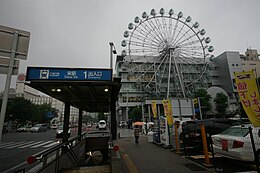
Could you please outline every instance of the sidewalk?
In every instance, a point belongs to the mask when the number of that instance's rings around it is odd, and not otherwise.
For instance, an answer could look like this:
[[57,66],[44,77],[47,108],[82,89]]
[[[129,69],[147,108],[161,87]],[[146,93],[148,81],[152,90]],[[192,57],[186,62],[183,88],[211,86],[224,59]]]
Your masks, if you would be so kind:
[[121,172],[128,173],[126,172],[133,173],[131,172],[142,173],[200,173],[204,173],[211,172],[210,170],[199,165],[189,160],[185,159],[185,156],[180,156],[176,154],[170,150],[162,147],[156,144],[148,142],[147,136],[143,135],[140,136],[140,142],[137,146],[134,142],[133,134],[131,129],[117,129],[121,136],[118,139],[119,146],[122,159],[122,166],[124,170]]

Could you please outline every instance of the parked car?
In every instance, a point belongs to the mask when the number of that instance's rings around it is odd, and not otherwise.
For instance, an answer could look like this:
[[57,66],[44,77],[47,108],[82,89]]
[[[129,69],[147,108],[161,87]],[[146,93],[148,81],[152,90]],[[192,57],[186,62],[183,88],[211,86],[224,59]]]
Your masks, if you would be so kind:
[[[63,125],[59,125],[57,129],[56,130],[56,138],[61,138],[63,135]],[[70,137],[71,131],[69,127],[68,132],[68,137]]]
[[[175,118],[174,121],[175,124],[177,124],[178,133],[180,141],[181,140],[183,140],[183,130],[184,126],[189,125],[187,124],[192,123],[195,121],[189,118],[190,119],[183,119],[181,120],[177,118]],[[175,134],[175,131],[174,132]]]
[[127,125],[126,121],[120,121],[119,126],[119,127],[123,127],[122,128]]
[[98,123],[98,129],[100,130],[104,129],[105,131],[106,127],[106,121],[104,120],[100,120]]
[[211,135],[213,135],[218,134],[232,126],[241,124],[241,122],[237,120],[223,119],[207,119],[203,120],[196,120],[192,122],[190,122],[183,127],[183,141],[185,146],[200,147],[200,148],[203,146],[201,134],[201,129],[200,125],[203,124],[204,124],[205,128],[206,137],[208,145],[212,143],[211,139]]
[[246,125],[234,126],[227,129],[219,134],[217,134],[212,136],[213,145],[213,149],[215,153],[221,155],[225,157],[243,161],[254,161],[254,156],[249,131],[249,126],[251,126],[255,145],[256,146],[256,150],[260,149],[260,139],[259,141],[260,128],[253,127],[251,123]]
[[36,132],[46,132],[48,127],[47,126],[46,124],[38,124],[34,125],[31,129],[31,133]]
[[58,124],[53,124],[49,127],[52,129],[57,129],[58,128]]
[[27,126],[23,126],[18,128],[17,127],[17,132],[27,132],[31,130],[31,127]]

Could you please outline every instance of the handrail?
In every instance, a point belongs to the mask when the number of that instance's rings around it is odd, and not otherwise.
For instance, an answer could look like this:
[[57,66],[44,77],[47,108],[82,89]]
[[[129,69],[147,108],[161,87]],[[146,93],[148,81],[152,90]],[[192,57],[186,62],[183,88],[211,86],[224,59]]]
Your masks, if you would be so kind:
[[[36,172],[42,170],[54,161],[57,161],[58,157],[62,154],[62,149],[67,146],[69,145],[71,149],[71,147],[76,145],[80,140],[85,139],[86,135],[86,132],[85,132],[80,135],[73,137],[68,140],[68,142],[62,143],[59,144],[53,147],[42,151],[32,155],[27,158],[27,161],[24,162],[3,172],[4,173],[23,172],[27,172],[25,171],[31,169],[34,167],[38,165],[40,165],[40,169],[39,167]],[[49,159],[48,157],[49,155]]]
[[80,137],[85,137],[86,132],[85,132],[80,135],[82,136],[77,136],[70,138],[67,142],[63,143],[60,143],[60,144],[48,149],[42,151],[33,155],[34,156],[36,157],[42,155],[47,155],[53,152],[54,151],[55,151],[60,148],[64,146],[66,146],[70,144],[71,142],[73,145],[73,142],[78,140],[79,138],[81,139],[85,139]]

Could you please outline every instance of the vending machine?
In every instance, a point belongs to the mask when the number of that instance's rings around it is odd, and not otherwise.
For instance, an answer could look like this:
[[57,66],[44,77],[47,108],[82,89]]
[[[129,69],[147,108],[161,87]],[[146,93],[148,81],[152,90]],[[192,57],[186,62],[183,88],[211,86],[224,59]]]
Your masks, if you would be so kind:
[[161,144],[166,145],[164,146],[168,146],[170,145],[169,134],[169,133],[171,129],[169,129],[169,126],[168,126],[166,117],[160,117],[160,138]]

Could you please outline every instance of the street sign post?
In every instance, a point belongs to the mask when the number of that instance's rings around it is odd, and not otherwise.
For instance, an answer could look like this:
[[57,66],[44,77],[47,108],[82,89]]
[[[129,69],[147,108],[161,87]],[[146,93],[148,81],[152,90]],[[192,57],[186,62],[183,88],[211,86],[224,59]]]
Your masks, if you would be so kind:
[[28,51],[29,45],[30,33],[26,31],[21,30],[0,25],[0,56],[9,57],[10,57],[6,80],[4,93],[2,103],[0,117],[0,142],[2,138],[2,133],[4,122],[7,104],[8,100],[8,96],[11,82],[11,78],[13,73],[13,68],[15,64],[15,60],[16,58],[26,60],[27,58]]
[[[6,58],[4,58],[0,57],[0,74],[7,74],[8,72],[9,65],[10,63],[10,59]],[[15,60],[14,62],[12,75],[16,75],[18,74],[19,64],[20,61],[19,60]]]
[[0,25],[0,56],[7,57],[11,57],[12,48],[13,44],[13,39],[16,31],[18,34],[17,47],[15,51],[16,55],[15,58],[17,59],[26,60],[27,58],[28,50],[29,46],[30,34],[29,32],[25,31]]

